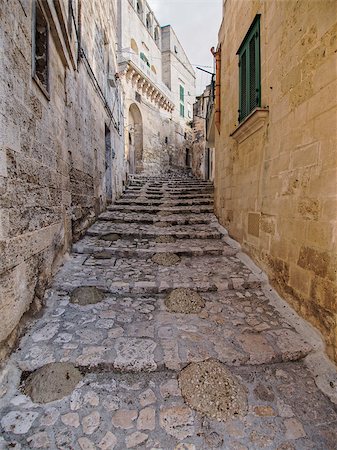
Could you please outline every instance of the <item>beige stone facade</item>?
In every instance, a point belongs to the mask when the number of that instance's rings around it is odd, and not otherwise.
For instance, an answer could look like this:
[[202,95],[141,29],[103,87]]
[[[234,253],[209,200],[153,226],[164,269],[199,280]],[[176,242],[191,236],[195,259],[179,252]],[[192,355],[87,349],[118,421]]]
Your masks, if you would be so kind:
[[[221,222],[267,272],[278,291],[306,318],[321,331],[325,338],[329,355],[337,361],[336,219],[337,215],[337,141],[337,7],[335,1],[300,1],[225,0],[224,5],[224,16],[219,38],[221,57],[221,110],[220,133],[216,132],[216,160],[215,185],[216,212]],[[261,92],[260,103],[244,121],[238,122],[239,98],[239,72],[237,52],[257,14],[260,14],[260,48]]]
[[[158,174],[166,171],[173,166],[184,166],[186,148],[190,148],[192,136],[192,130],[188,124],[192,119],[192,113],[191,106],[195,97],[195,75],[193,69],[171,26],[161,27],[149,5],[145,0],[118,0],[119,25],[118,54],[118,69],[124,92],[125,144],[125,152],[127,163],[127,169],[130,174],[142,172],[150,174]],[[179,92],[181,84],[184,88],[184,99],[181,101]],[[180,112],[180,104],[184,109]]]
[[107,203],[123,192],[124,164],[123,128],[120,85],[115,79],[116,67],[117,14],[115,2],[82,0],[81,2],[55,1],[12,0],[0,3],[0,99],[1,103],[0,128],[0,360],[14,341],[19,330],[18,325],[26,312],[40,308],[45,287],[71,245],[105,207]]
[[211,85],[207,86],[202,94],[197,99],[193,107],[193,136],[191,156],[191,160],[192,174],[197,178],[214,181],[214,149],[211,143],[207,139],[207,135],[208,127],[210,123],[209,118],[209,114],[212,109],[214,98],[214,84],[212,83]]

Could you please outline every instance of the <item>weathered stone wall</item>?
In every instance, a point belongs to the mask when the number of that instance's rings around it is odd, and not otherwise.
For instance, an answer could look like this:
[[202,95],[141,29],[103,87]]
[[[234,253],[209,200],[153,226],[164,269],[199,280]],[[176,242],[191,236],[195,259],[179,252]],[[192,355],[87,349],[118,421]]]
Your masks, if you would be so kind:
[[[112,198],[120,194],[122,190],[122,178],[113,178],[113,173],[122,171],[124,157],[122,137],[113,126],[88,66],[83,59],[77,64],[77,42],[75,26],[69,18],[67,2],[61,2],[58,11],[52,2],[41,2],[50,27],[49,44],[49,100],[32,78],[32,45],[33,1],[12,0],[0,3],[0,99],[2,107],[0,113],[0,293],[0,361],[14,341],[19,330],[18,324],[27,311],[38,309],[41,305],[45,287],[74,239],[78,237],[106,205],[107,179],[113,179]],[[82,44],[94,73],[110,104],[116,95],[106,84],[107,77],[106,56],[109,52],[111,65],[115,59],[116,23],[113,2],[82,0],[81,16]],[[105,125],[110,126],[115,156],[112,167],[106,167],[105,134]],[[121,121],[117,108],[114,113],[116,122]],[[74,1],[75,13],[77,21],[77,5]],[[110,169],[112,176],[106,177]]]
[[[337,10],[335,1],[259,1],[227,0],[224,4],[224,20],[220,33],[222,63],[221,78],[221,99],[222,103],[221,132],[216,138],[216,210],[221,222],[267,272],[278,290],[303,316],[311,321],[324,334],[329,355],[337,361],[336,245],[337,189],[336,139],[337,133]],[[261,72],[262,106],[269,109],[264,125],[255,132],[251,131],[239,142],[230,136],[238,127],[238,88],[239,82],[237,50],[257,13],[261,14]],[[248,119],[246,126],[255,121]]]
[[210,92],[210,88],[208,85],[201,96],[199,96],[193,107],[193,131],[192,154],[192,172],[194,176],[201,179],[205,179],[206,177],[206,123],[207,105],[209,100]]

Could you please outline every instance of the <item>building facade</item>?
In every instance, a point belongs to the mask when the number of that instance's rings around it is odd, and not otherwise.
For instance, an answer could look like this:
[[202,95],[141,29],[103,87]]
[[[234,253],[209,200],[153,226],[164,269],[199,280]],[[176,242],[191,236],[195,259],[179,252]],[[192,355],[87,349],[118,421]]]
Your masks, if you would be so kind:
[[[186,148],[191,140],[191,134],[187,132],[189,104],[187,93],[193,98],[195,94],[195,73],[171,27],[161,27],[146,1],[142,0],[118,0],[119,18],[119,48],[118,52],[119,72],[124,90],[125,144],[125,151],[128,169],[129,173],[144,172],[155,174],[166,171],[171,166],[184,164]],[[178,53],[173,62],[172,51]],[[185,88],[180,94],[180,86]]]
[[201,179],[213,181],[214,179],[214,142],[209,140],[208,129],[210,122],[210,112],[212,111],[214,102],[214,80],[212,83],[206,87],[203,93],[197,99],[197,100],[193,106],[193,130],[192,153],[192,174],[196,177]]
[[329,355],[337,361],[336,221],[337,217],[337,153],[336,149],[337,123],[337,19],[336,2],[328,0],[311,2],[305,1],[226,0],[218,46],[220,94],[217,104],[218,112],[218,128],[215,132],[216,150],[215,190],[216,212],[221,222],[267,272],[275,287],[303,316],[311,321],[324,335]]
[[14,342],[26,315],[40,308],[45,288],[71,245],[95,219],[102,210],[122,192],[125,175],[124,164],[124,133],[120,86],[115,77],[117,65],[116,45],[117,39],[117,12],[115,2],[80,0],[59,1],[14,0],[0,3],[0,96],[1,100],[0,129],[0,341],[0,360]]
[[162,74],[165,85],[170,89],[173,102],[175,106],[172,115],[171,134],[169,142],[172,156],[172,165],[180,167],[191,166],[191,150],[193,135],[192,131],[193,111],[193,104],[195,100],[195,72],[189,60],[172,27],[168,25],[162,28]]

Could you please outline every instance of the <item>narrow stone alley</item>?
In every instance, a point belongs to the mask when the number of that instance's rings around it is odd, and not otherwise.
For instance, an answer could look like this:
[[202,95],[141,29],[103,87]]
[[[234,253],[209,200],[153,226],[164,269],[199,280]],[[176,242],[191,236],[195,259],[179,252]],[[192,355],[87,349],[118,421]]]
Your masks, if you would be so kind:
[[264,274],[257,269],[218,223],[213,213],[213,188],[211,183],[176,174],[165,177],[134,176],[124,196],[109,208],[76,244],[45,296],[46,305],[41,316],[33,321],[2,372],[0,399],[0,449],[117,449],[136,448],[195,450],[218,448],[234,450],[255,449],[337,449],[337,408],[327,395],[335,382],[324,366],[323,378],[318,371],[324,364],[322,341],[271,289]]

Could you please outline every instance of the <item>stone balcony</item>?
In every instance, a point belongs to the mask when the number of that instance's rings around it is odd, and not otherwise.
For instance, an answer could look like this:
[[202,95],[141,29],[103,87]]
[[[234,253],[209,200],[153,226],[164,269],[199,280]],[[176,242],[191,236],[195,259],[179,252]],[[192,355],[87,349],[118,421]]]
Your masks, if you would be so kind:
[[175,106],[171,99],[171,92],[158,78],[157,74],[155,74],[139,56],[133,53],[130,48],[130,51],[126,51],[121,54],[118,61],[119,72],[122,77],[124,77],[127,82],[132,84],[138,92],[144,96],[156,106],[166,111],[171,112],[174,110]]

